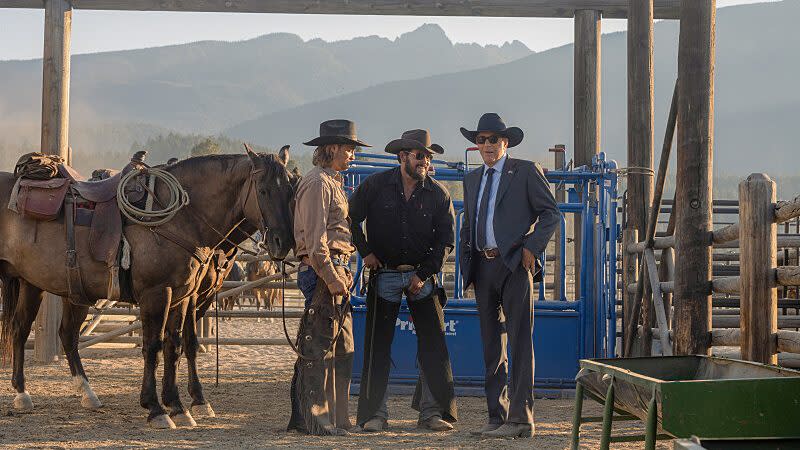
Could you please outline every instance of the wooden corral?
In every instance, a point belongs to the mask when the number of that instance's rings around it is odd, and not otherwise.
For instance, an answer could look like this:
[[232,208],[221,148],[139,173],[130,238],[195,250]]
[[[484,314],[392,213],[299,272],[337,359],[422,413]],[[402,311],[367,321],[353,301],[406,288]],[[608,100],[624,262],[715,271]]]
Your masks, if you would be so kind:
[[[675,253],[680,264],[675,265],[675,336],[677,353],[705,353],[708,349],[710,296],[707,287],[711,272],[710,230],[712,216],[710,175],[713,150],[713,99],[715,0],[377,0],[5,0],[0,7],[45,8],[45,28],[42,130],[42,151],[68,156],[71,9],[113,10],[392,15],[504,17],[575,17],[574,116],[574,160],[578,165],[587,163],[601,148],[600,35],[602,18],[627,18],[629,27],[628,100],[629,131],[628,166],[641,171],[630,179],[632,188],[629,192],[627,234],[634,230],[645,237],[646,208],[651,202],[653,95],[652,35],[653,19],[680,19],[678,112],[678,155]],[[50,362],[57,353],[58,299],[50,299],[43,306],[37,326],[37,360]],[[626,256],[623,269],[628,283],[639,263]],[[635,303],[626,293],[626,309]],[[577,245],[575,261],[580,261],[580,249]]]

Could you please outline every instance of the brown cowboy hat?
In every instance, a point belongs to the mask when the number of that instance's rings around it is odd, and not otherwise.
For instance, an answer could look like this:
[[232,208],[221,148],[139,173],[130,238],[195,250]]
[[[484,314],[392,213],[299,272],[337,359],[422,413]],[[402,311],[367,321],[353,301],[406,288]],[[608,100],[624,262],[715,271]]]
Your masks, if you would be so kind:
[[397,154],[401,151],[416,150],[414,149],[429,151],[427,152],[440,154],[444,153],[444,148],[437,144],[432,144],[429,131],[421,129],[404,131],[400,139],[393,140],[386,145],[385,152],[393,154]]
[[304,143],[304,145],[313,146],[317,146],[333,144],[341,144],[365,147],[370,147],[372,146],[358,139],[356,132],[356,124],[352,121],[343,119],[327,120],[321,123],[319,136],[309,141]]
[[476,137],[481,132],[490,132],[508,139],[508,148],[518,145],[523,140],[524,134],[520,128],[516,127],[507,127],[501,117],[496,113],[484,113],[479,120],[477,130],[471,131],[463,127],[460,128],[462,135],[472,143],[476,143]]

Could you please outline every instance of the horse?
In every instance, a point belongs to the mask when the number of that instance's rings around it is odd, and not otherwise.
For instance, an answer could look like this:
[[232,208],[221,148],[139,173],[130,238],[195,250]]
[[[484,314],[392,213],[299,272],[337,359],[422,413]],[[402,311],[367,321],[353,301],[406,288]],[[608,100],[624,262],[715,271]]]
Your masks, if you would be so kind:
[[[175,376],[187,308],[205,278],[214,252],[226,238],[234,244],[240,244],[246,238],[244,233],[232,233],[238,227],[262,230],[269,255],[281,261],[294,246],[290,203],[293,192],[286,166],[287,160],[271,154],[257,154],[248,150],[246,155],[216,155],[191,158],[163,168],[175,177],[188,194],[190,203],[165,224],[153,227],[126,222],[123,229],[131,250],[130,279],[134,302],[139,305],[142,326],[144,371],[139,404],[148,411],[147,423],[156,428],[175,428],[172,416],[189,425],[194,421],[179,400]],[[12,385],[18,393],[13,403],[16,408],[27,409],[33,406],[29,393],[25,390],[24,365],[24,346],[45,291],[64,297],[64,312],[59,333],[76,387],[83,395],[82,405],[91,407],[100,402],[83,402],[94,396],[77,352],[79,328],[88,313],[88,306],[71,304],[67,299],[71,294],[64,260],[67,250],[64,221],[36,222],[4,208],[0,212],[0,278],[3,282],[0,345],[4,360],[10,353],[13,366]],[[103,263],[95,262],[87,252],[79,251],[77,256],[82,272],[84,291],[90,302],[105,298],[107,293],[107,269]],[[169,415],[159,402],[156,390],[155,369],[163,349],[165,366],[162,393],[163,404],[171,409]],[[15,181],[11,173],[0,172],[0,198],[9,198]],[[76,227],[75,238],[79,245],[88,241],[88,229]],[[168,186],[157,185],[156,198],[163,199],[168,197]]]
[[[199,378],[196,362],[199,344],[196,332],[196,322],[202,318],[216,301],[216,295],[222,288],[222,283],[237,266],[236,258],[240,249],[229,241],[225,241],[219,246],[218,253],[220,257],[212,259],[212,263],[201,283],[198,292],[190,297],[187,312],[187,319],[184,323],[183,336],[183,345],[187,362],[188,384],[188,391],[192,399],[191,412],[195,416],[215,417],[215,413],[210,403],[205,399],[202,384]],[[244,223],[236,232],[240,233],[242,240],[253,234],[260,235],[256,228],[250,223]],[[295,167],[289,173],[289,180],[293,191],[302,176],[298,168]],[[289,145],[281,148],[278,154],[279,159],[283,161],[289,161]]]
[[[276,274],[278,270],[277,264],[272,261],[251,261],[246,264],[245,269],[245,277],[247,281],[253,281]],[[255,299],[256,311],[260,311],[262,303],[265,309],[271,311],[279,296],[279,290],[267,287],[260,287],[252,289]]]

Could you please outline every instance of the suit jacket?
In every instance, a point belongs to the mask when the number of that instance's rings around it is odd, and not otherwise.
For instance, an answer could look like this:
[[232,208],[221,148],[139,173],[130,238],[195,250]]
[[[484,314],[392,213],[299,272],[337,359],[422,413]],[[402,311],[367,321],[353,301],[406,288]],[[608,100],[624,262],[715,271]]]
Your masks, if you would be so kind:
[[[509,270],[513,271],[521,264],[523,247],[528,249],[536,255],[544,251],[560,220],[561,215],[546,179],[539,165],[533,162],[508,157],[503,169],[497,193],[493,221],[495,237],[502,260]],[[466,174],[464,181],[464,218],[460,233],[460,263],[465,289],[474,282],[475,261],[479,256],[473,244],[475,240],[475,222],[478,211],[477,200],[485,165]],[[541,279],[541,271],[536,275]]]

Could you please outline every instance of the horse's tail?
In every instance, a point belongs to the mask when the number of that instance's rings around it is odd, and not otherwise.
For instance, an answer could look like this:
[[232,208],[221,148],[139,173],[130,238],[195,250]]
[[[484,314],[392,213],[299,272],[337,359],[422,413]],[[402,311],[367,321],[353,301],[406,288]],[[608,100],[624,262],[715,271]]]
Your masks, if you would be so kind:
[[20,283],[18,278],[12,277],[5,274],[0,274],[0,280],[2,283],[2,288],[0,291],[0,303],[2,306],[2,312],[0,312],[0,365],[5,365],[7,361],[11,360],[13,353],[13,335],[14,327],[18,325],[14,319],[16,309],[19,296]]

